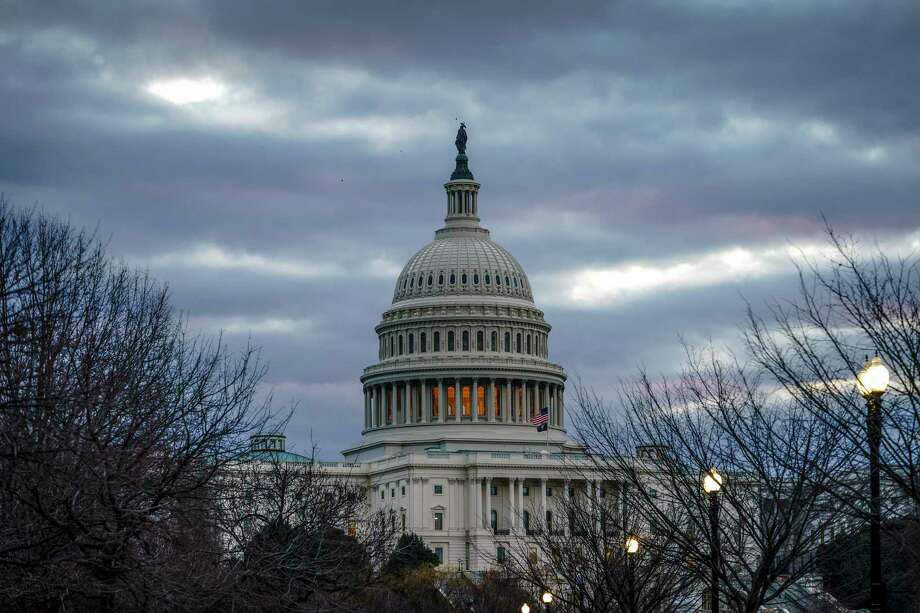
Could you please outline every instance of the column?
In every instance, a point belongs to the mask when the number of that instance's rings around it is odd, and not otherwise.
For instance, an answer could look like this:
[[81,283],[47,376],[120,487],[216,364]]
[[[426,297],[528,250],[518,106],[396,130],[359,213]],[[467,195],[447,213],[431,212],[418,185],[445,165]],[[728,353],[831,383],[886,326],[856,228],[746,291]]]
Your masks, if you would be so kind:
[[559,401],[559,426],[564,428],[565,424],[565,412],[564,391],[564,387],[560,385],[557,392]]
[[389,425],[394,425],[397,421],[398,414],[397,399],[397,385],[395,382],[390,385],[390,408],[392,419]]
[[484,525],[485,529],[491,529],[491,485],[492,479],[488,477],[484,479],[485,483],[484,502],[485,502]]
[[519,516],[520,516],[518,521],[519,529],[524,530],[523,519],[524,504],[523,501],[523,488],[525,479],[521,478],[522,479],[518,479],[517,486],[517,506],[519,510]]
[[509,378],[506,382],[506,403],[505,403],[503,419],[504,419],[505,423],[510,423],[511,419],[512,411],[512,384]]
[[544,532],[548,531],[548,527],[546,523],[547,513],[547,478],[540,478],[540,508],[541,516],[537,525],[543,526]]
[[482,512],[482,480],[478,477],[473,479],[474,493],[474,522],[472,522],[470,528],[479,530],[483,527]]
[[446,397],[446,387],[443,379],[438,379],[439,389],[439,415],[438,420],[441,424],[445,421],[446,409],[447,404]]
[[487,421],[491,423],[495,421],[496,406],[495,399],[496,388],[495,387],[495,380],[490,378],[489,381],[489,386],[487,392]]
[[379,429],[381,422],[380,414],[381,410],[381,399],[380,386],[376,385],[374,388],[374,427]]
[[423,423],[430,423],[430,394],[428,388],[427,380],[421,380],[420,397],[420,407]]
[[478,421],[478,379],[473,378],[471,386],[471,418],[473,422]]
[[515,507],[516,490],[515,487],[515,479],[509,476],[508,481],[508,495],[509,517],[509,529],[513,531],[517,529],[517,513]]
[[562,518],[564,534],[569,536],[570,530],[569,520],[570,498],[570,481],[565,479],[564,484],[563,496],[565,502],[564,506],[565,516]]
[[458,377],[455,381],[455,419],[458,423],[462,418],[462,388]]
[[411,475],[407,478],[406,483],[408,499],[406,514],[406,531],[414,531],[415,507],[415,503],[414,505],[416,494],[415,490],[414,479]]
[[403,403],[404,406],[403,411],[403,424],[412,423],[413,420],[411,396],[412,388],[410,382],[407,380],[404,384]]

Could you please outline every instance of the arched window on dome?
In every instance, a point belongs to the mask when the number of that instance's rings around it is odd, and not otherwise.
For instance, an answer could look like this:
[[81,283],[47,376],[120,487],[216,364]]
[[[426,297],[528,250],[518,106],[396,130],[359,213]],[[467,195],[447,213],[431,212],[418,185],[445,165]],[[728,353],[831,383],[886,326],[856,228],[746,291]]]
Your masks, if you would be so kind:
[[449,283],[450,285],[454,285],[456,281],[455,273],[451,273],[449,279]]
[[511,352],[511,336],[510,332],[505,332],[504,339],[504,350],[507,354]]
[[496,331],[492,331],[490,336],[491,336],[490,348],[492,352],[498,352],[498,334]]
[[505,285],[508,287],[512,286],[509,278],[506,274],[505,279]]
[[528,334],[526,338],[526,353],[528,354],[532,354],[532,338],[530,334]]
[[462,333],[462,351],[469,351],[470,347],[469,338],[469,331],[465,330]]
[[466,285],[468,281],[468,278],[466,273],[464,271],[461,276],[461,283],[462,285]]
[[409,281],[409,285],[410,289],[414,287],[414,278],[411,278]]
[[516,338],[516,352],[518,353],[522,353],[522,335],[521,333],[517,333]]
[[414,354],[415,350],[414,336],[411,332],[408,336],[408,353],[410,354]]
[[417,285],[418,289],[421,290],[423,286],[423,274],[420,273],[418,278]]
[[485,285],[489,286],[490,284],[491,286],[491,275],[488,273],[486,273],[484,279]]
[[454,331],[450,330],[452,331],[448,331],[447,338],[447,351],[452,352],[455,348],[455,338]]
[[518,286],[518,279],[516,275],[512,277],[514,286],[516,289]]
[[433,331],[433,352],[441,352],[441,346],[440,331]]
[[433,275],[429,274],[427,281],[428,288],[429,286],[430,288],[433,284]]
[[478,273],[474,273],[473,278],[473,283],[474,285],[478,285],[479,283],[479,277]]
[[389,357],[392,357],[394,354],[394,339],[392,335],[391,335],[389,341],[390,339],[389,346]]
[[401,334],[398,338],[398,354],[401,355],[403,354],[403,337]]
[[484,351],[484,332],[480,329],[477,333],[477,351]]
[[496,285],[501,286],[502,284],[501,274],[496,273],[495,277]]
[[443,272],[441,273],[439,273],[438,280],[438,284],[439,286],[443,286],[444,282],[444,276]]
[[426,353],[427,349],[427,337],[426,332],[421,332],[419,338],[419,353]]

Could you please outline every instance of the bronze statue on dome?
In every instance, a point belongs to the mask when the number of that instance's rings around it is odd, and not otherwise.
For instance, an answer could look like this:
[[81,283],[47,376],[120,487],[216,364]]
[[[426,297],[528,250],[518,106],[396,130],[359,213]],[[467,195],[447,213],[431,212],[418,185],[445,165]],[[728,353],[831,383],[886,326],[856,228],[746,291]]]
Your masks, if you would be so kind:
[[455,145],[459,154],[465,154],[465,150],[467,141],[467,133],[465,129],[465,123],[461,122],[457,134],[455,141]]

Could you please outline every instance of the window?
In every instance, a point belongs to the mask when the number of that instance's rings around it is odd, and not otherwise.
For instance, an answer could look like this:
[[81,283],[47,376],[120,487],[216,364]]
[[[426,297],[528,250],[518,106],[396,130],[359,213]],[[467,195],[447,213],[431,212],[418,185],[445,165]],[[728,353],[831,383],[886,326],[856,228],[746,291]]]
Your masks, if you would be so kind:
[[427,350],[427,336],[425,332],[421,332],[419,339],[419,349],[420,353],[425,353]]
[[493,331],[490,336],[490,348],[492,352],[498,352],[498,336],[497,332]]
[[529,496],[529,486],[524,485],[523,487],[522,485],[523,496]]
[[491,284],[491,278],[490,274],[486,273],[484,278],[486,286]]
[[526,353],[528,354],[532,354],[532,338],[530,334],[528,334],[526,338]]
[[385,490],[381,489],[380,494],[381,501],[385,499]]
[[415,350],[414,337],[414,335],[410,333],[408,336],[408,352],[409,354],[413,354]]
[[434,530],[440,531],[443,530],[443,512],[434,512]]
[[400,335],[398,339],[398,354],[401,355],[403,354],[403,337]]
[[469,331],[465,330],[462,333],[462,351],[469,351],[470,347],[469,338]]
[[505,279],[505,284],[510,287],[511,284],[508,276],[506,274]]
[[474,273],[473,278],[473,283],[474,285],[478,285],[479,283],[479,277],[478,273]]
[[484,351],[484,332],[480,329],[477,333],[477,351]]
[[497,546],[496,556],[497,562],[502,563],[506,560],[506,549],[502,546]]
[[449,279],[449,283],[450,285],[454,285],[456,281],[456,278],[454,273],[451,273]]
[[552,487],[547,486],[546,491],[546,493],[547,497],[551,497],[553,495],[553,491]]
[[427,279],[427,284],[429,287],[433,285],[433,275],[429,274],[429,275]]
[[[409,280],[409,287],[410,289],[414,287],[414,278]],[[404,289],[405,287],[405,282],[404,284]]]
[[461,276],[461,284],[466,285],[468,280],[467,275],[464,271]]
[[439,484],[437,484],[433,486],[433,491],[435,495],[442,495],[443,493],[443,485]]
[[391,498],[395,498],[395,488],[392,488],[391,491]]
[[455,346],[454,337],[454,332],[452,331],[448,331],[447,340],[447,350],[450,352],[454,351],[454,344]]
[[406,531],[406,517],[405,513],[401,513],[401,531],[404,532]]
[[437,385],[431,389],[431,410],[432,418],[438,418],[440,413],[440,389]]
[[516,338],[516,352],[521,354],[522,350],[522,335],[521,333],[517,333]]
[[462,412],[462,416],[469,417],[471,414],[471,388],[468,386],[462,386],[461,392]]
[[497,496],[498,494],[498,487],[494,485],[490,486],[490,495],[493,496]]
[[439,565],[443,564],[444,560],[444,551],[443,547],[435,547],[435,554],[437,557],[439,562],[438,563]]
[[511,352],[511,337],[509,332],[506,332],[504,338],[504,350],[507,354]]
[[502,280],[500,275],[498,274],[496,274],[495,279],[497,285],[500,286],[502,285]]
[[603,488],[599,488],[599,497],[601,498],[605,498],[606,496],[606,490]]
[[447,417],[454,417],[456,414],[457,399],[456,396],[456,388],[453,384],[447,387]]
[[405,496],[406,494],[406,488],[404,484],[402,487],[401,485],[401,496]]
[[523,512],[523,523],[525,531],[528,532],[530,531],[530,515],[529,511],[525,510]]
[[493,509],[490,512],[490,525],[492,530],[495,531],[498,529],[498,516],[497,511]]
[[389,340],[390,340],[389,347],[389,355],[391,358],[394,354],[394,340],[392,336],[391,336]]
[[437,330],[433,334],[433,351],[437,352],[441,351],[440,334]]
[[444,284],[444,277],[443,273],[440,273],[438,277],[438,285],[441,286]]

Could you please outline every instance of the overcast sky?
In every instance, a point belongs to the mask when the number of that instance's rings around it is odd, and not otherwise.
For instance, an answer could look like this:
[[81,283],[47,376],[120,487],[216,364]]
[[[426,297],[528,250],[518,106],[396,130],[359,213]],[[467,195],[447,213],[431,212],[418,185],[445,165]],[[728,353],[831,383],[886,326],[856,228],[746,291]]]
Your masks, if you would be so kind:
[[757,304],[791,290],[790,249],[822,246],[822,213],[838,228],[884,244],[920,247],[920,2],[689,1],[661,2],[341,2],[61,2],[0,0],[0,189],[15,205],[39,207],[110,236],[111,253],[167,282],[192,328],[261,346],[277,406],[298,405],[287,433],[291,446],[304,449],[312,435],[326,458],[359,440],[362,423],[361,369],[377,360],[374,327],[389,304],[400,267],[441,227],[458,117],[468,124],[470,166],[479,182],[482,223],[522,262],[551,325],[550,357],[605,395],[642,363],[653,372],[671,373],[681,357],[679,335],[692,342],[731,342],[744,315],[743,297]]

